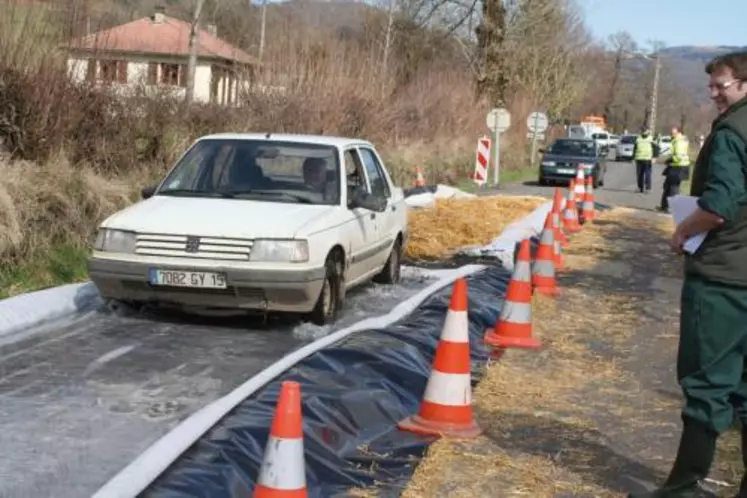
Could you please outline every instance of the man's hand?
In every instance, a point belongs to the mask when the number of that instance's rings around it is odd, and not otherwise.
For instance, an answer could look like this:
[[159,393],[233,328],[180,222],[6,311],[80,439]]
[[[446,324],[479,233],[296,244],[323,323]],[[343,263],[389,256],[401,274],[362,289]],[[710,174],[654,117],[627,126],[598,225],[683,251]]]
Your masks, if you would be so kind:
[[677,254],[682,254],[684,251],[683,247],[685,242],[687,238],[681,230],[677,229],[672,236],[669,243],[671,250]]

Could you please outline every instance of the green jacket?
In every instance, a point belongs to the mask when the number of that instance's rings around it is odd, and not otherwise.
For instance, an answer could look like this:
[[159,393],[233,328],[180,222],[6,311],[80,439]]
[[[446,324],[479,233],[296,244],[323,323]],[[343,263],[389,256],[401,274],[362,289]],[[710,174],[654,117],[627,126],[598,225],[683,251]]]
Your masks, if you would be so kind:
[[691,195],[699,197],[698,204],[701,209],[715,214],[725,220],[724,224],[709,232],[703,244],[693,255],[686,255],[685,270],[686,274],[695,274],[712,281],[734,286],[747,287],[747,97],[732,106],[713,122],[712,129],[701,150],[696,161],[691,186]]

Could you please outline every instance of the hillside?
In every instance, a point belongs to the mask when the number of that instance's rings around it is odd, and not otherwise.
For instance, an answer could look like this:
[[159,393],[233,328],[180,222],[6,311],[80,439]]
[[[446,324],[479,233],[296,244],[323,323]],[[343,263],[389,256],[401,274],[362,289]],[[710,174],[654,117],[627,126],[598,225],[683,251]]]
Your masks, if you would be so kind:
[[662,49],[663,65],[667,68],[670,77],[674,78],[682,88],[693,95],[698,102],[708,102],[709,96],[706,87],[707,76],[704,71],[705,65],[714,57],[727,52],[737,50],[747,50],[747,46],[742,47],[730,46],[675,46]]

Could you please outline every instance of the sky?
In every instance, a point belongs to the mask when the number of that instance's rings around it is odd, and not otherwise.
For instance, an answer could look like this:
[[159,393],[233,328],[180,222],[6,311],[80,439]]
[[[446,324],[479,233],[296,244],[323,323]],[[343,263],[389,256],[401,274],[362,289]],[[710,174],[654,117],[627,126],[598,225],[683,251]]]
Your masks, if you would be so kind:
[[576,0],[585,12],[587,24],[595,37],[602,39],[615,32],[623,30],[629,32],[636,41],[648,48],[648,40],[659,40],[666,46],[692,45],[701,46],[730,45],[747,46],[747,31],[744,24],[747,19],[747,0]]

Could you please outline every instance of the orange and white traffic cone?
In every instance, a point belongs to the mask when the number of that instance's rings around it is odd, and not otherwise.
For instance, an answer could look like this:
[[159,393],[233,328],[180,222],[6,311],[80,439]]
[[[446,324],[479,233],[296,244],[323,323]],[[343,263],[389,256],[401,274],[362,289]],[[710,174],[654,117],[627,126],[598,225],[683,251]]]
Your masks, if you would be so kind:
[[555,275],[555,267],[554,263],[556,246],[555,245],[552,213],[549,213],[546,219],[545,225],[541,235],[538,248],[531,266],[531,282],[534,289],[538,293],[550,296],[555,296],[558,290]]
[[300,384],[292,381],[283,381],[274,416],[268,441],[266,445],[263,461],[253,496],[255,498],[304,498],[308,496],[306,483],[302,421]]
[[484,340],[487,345],[500,349],[511,348],[526,348],[535,349],[540,347],[541,343],[536,339],[532,337],[532,290],[530,260],[530,239],[524,239],[521,243],[511,280],[510,280],[500,315],[493,329],[489,329],[484,336]]
[[581,223],[590,222],[596,218],[595,207],[595,202],[593,190],[593,180],[591,177],[587,177],[586,181],[584,198],[583,200],[581,214]]
[[554,266],[556,271],[559,271],[565,269],[565,266],[563,258],[561,245],[556,240],[554,244],[555,249],[554,256]]
[[585,192],[584,186],[585,184],[585,172],[582,166],[578,166],[575,181],[574,190],[575,200],[577,204],[582,204]]
[[416,170],[416,178],[414,182],[414,186],[417,187],[421,187],[425,186],[425,182],[423,173],[423,169],[421,167],[417,167]]
[[471,369],[469,338],[469,325],[467,311],[467,282],[463,277],[454,282],[450,304],[432,365],[432,369],[418,413],[400,422],[397,426],[402,430],[422,435],[450,436],[466,438],[478,436],[482,431],[475,421],[472,404]]
[[[562,218],[563,225],[566,231],[573,233],[582,229],[578,219],[578,213],[573,188],[569,188],[565,206]],[[572,180],[572,187],[574,182]]]
[[568,239],[563,230],[561,224],[561,215],[563,204],[563,195],[561,190],[556,186],[555,190],[551,212],[553,216],[553,224],[555,231],[555,240],[563,247],[568,247]]

